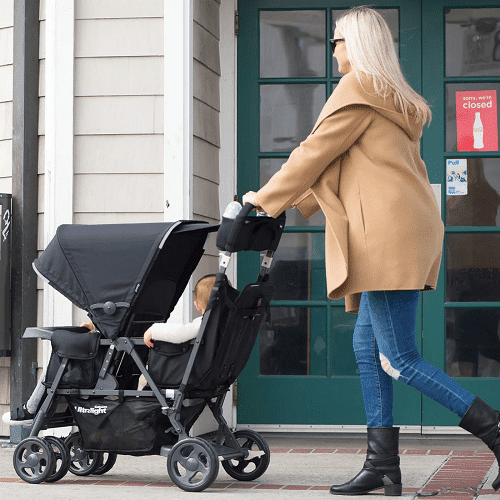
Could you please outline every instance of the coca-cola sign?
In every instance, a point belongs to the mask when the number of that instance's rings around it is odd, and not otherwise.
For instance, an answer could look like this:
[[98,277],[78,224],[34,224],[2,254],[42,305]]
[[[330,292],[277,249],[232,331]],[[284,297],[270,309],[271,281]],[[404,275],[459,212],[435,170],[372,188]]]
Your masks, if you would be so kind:
[[457,151],[498,151],[498,138],[497,107],[496,90],[486,90],[482,91],[470,91],[456,92],[457,134]]

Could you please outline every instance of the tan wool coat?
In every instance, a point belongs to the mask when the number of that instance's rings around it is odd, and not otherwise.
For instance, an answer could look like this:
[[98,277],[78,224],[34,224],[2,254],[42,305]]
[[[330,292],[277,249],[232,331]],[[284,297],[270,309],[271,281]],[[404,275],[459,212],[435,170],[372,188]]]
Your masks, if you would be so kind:
[[343,77],[325,105],[311,133],[291,154],[288,160],[266,185],[257,192],[256,203],[272,216],[276,216],[286,209],[297,206],[307,219],[321,209],[325,215],[325,256],[328,296],[332,299],[346,298],[346,311],[358,312],[360,292],[382,290],[422,290],[435,288],[440,265],[444,230],[436,200],[428,178],[425,165],[420,156],[420,140],[423,126],[410,116],[407,120],[396,107],[392,95],[384,99],[376,94],[370,80],[364,76],[362,84],[352,71]]

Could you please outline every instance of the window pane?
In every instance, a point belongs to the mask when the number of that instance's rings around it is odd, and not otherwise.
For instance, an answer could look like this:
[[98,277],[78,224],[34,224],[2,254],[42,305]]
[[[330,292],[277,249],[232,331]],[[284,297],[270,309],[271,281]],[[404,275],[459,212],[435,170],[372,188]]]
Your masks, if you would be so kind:
[[446,76],[483,76],[500,75],[500,8],[470,8],[466,9],[445,9]]
[[326,284],[324,252],[324,233],[285,233],[282,237],[278,248],[275,254],[270,270],[270,280],[276,285],[276,291],[274,295],[274,300],[326,300]]
[[452,302],[491,301],[500,301],[500,234],[479,234],[467,233],[465,234],[448,234],[446,238],[447,274],[447,289],[446,300]]
[[326,77],[325,63],[326,15],[325,11],[299,10],[301,11],[260,11],[260,76],[264,78],[279,77]]
[[[498,117],[500,89],[500,83],[464,83],[460,84],[446,84],[446,150],[451,152],[456,151],[498,151]],[[475,135],[476,123],[478,114],[480,121],[481,137],[478,145]],[[459,104],[458,108],[460,112],[458,123],[459,133],[457,135],[457,98]]]
[[325,102],[325,85],[319,84],[289,84],[285,85],[261,85],[260,90],[260,152],[290,152],[303,140],[309,135]]
[[[298,209],[296,209],[287,211],[287,219],[286,226],[325,226],[325,221],[324,215],[321,210],[309,219],[305,219]],[[267,183],[273,174],[277,172],[286,160],[287,159],[262,159],[260,162],[260,187]]]
[[[399,13],[397,9],[375,9],[386,21],[393,36],[394,44],[395,42],[396,53],[399,53]],[[336,20],[343,16],[349,10],[332,10],[332,29],[331,38],[333,38],[333,31],[335,27]],[[338,72],[337,60],[333,57],[332,74],[333,77],[339,77],[344,76]]]
[[500,226],[500,158],[467,158],[466,163],[466,195],[459,195],[447,196],[446,207],[446,221],[448,226]]
[[326,364],[326,308],[271,307],[271,314],[272,323],[270,327],[264,326],[260,332],[260,374],[265,375],[324,375]]
[[360,375],[354,354],[352,342],[354,327],[357,319],[357,315],[345,312],[345,306],[331,307],[331,376],[346,375]]
[[450,376],[459,377],[500,377],[500,346],[499,333],[500,311],[496,309],[448,309],[446,313],[446,362],[447,372]]

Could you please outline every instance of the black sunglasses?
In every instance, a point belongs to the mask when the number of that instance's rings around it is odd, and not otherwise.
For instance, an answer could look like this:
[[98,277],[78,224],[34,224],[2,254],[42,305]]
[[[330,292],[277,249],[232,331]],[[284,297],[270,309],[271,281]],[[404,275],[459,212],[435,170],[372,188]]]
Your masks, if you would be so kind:
[[337,43],[341,41],[345,41],[345,39],[343,38],[338,38],[336,39],[334,38],[329,40],[332,52],[333,54],[335,50],[335,48]]

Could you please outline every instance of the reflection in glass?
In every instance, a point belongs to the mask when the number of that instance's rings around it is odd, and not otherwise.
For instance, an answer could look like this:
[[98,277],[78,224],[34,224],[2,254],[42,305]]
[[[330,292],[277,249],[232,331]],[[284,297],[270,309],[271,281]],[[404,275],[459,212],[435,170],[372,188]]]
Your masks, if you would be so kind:
[[447,9],[445,13],[446,67],[446,76],[500,76],[500,8],[466,8],[464,9]]
[[281,11],[260,11],[260,74],[261,78],[284,77],[324,77],[326,72],[325,68],[326,32],[326,11],[301,10],[297,11]]
[[[456,106],[456,92],[496,90],[497,98],[497,117],[499,112],[500,100],[500,83],[464,83],[460,84],[446,84],[446,150],[452,152],[457,150],[457,129]],[[471,127],[471,136],[473,132]]]
[[324,233],[284,233],[274,257],[270,270],[270,279],[276,287],[274,300],[326,300],[326,287],[324,249]]
[[451,233],[446,236],[447,287],[446,300],[454,302],[500,301],[500,234],[484,233]]
[[455,377],[500,377],[500,346],[499,333],[500,311],[493,309],[447,309],[446,314],[446,370],[449,375]]
[[447,196],[446,207],[446,221],[448,226],[500,226],[500,158],[467,158],[467,195],[457,196]]
[[[287,226],[325,226],[325,220],[324,215],[321,210],[309,219],[305,219],[298,209],[287,210]],[[265,185],[269,180],[273,174],[277,172],[286,160],[282,158],[278,159],[268,159],[260,159],[260,186]]]
[[279,85],[261,85],[260,90],[260,152],[290,152],[296,147],[309,135],[326,100],[325,84],[281,84]]
[[325,363],[326,355],[326,308],[271,307],[271,314],[272,322],[269,328],[266,324],[260,331],[260,374],[265,375],[325,375],[326,369]]
[[[400,52],[399,51],[399,14],[398,9],[375,9],[386,21],[393,36],[394,44],[395,42],[396,53]],[[333,38],[333,31],[335,27],[336,20],[343,16],[349,10],[332,10],[332,33],[330,38]],[[338,72],[337,60],[333,57],[332,74],[333,77],[339,77],[344,76]]]
[[359,375],[359,370],[356,361],[352,345],[352,340],[354,328],[358,316],[351,313],[346,313],[344,306],[331,307],[331,376],[346,375]]

